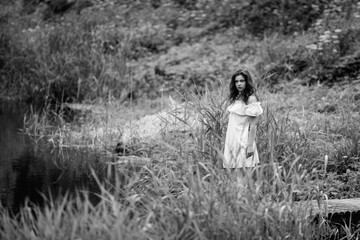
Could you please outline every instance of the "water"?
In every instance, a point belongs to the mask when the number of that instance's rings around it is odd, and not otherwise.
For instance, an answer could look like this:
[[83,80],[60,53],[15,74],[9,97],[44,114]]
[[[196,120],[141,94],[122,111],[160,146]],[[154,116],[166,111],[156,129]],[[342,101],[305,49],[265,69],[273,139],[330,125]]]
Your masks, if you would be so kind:
[[42,144],[34,144],[34,141],[27,136],[22,134],[24,114],[25,109],[18,106],[6,104],[1,104],[0,109],[0,186],[1,202],[2,206],[15,213],[19,211],[25,200],[29,200],[32,204],[41,205],[44,203],[44,197],[48,198],[50,197],[55,198],[62,195],[66,192],[73,193],[80,190],[90,192],[90,201],[97,202],[95,193],[99,192],[98,186],[91,173],[90,167],[99,170],[95,173],[101,175],[101,171],[106,167],[101,163],[97,154],[91,151],[87,151],[75,149],[54,149]]

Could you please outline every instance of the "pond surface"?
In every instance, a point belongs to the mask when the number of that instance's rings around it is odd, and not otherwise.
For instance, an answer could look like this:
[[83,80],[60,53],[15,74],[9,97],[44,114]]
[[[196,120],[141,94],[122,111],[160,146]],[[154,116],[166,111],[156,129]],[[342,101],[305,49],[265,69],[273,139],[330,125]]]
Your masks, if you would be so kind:
[[[92,151],[81,150],[77,149],[53,149],[43,144],[34,144],[34,140],[21,132],[24,126],[24,114],[26,108],[8,104],[0,103],[0,186],[1,202],[2,206],[14,213],[18,212],[26,199],[35,204],[40,205],[44,204],[44,197],[48,198],[50,197],[55,198],[64,194],[65,192],[74,193],[79,190],[94,193],[99,192],[99,188],[91,173],[90,167],[95,167],[97,176],[102,171],[106,171],[105,166],[99,162],[99,156]],[[90,200],[96,203],[97,199],[95,194],[90,194]]]

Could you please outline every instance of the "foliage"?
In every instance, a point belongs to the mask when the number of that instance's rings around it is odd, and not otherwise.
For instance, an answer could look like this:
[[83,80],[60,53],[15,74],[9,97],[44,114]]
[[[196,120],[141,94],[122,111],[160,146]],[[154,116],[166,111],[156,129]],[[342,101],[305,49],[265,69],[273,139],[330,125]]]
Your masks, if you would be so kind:
[[[122,181],[112,185],[114,190],[103,187],[102,200],[96,207],[78,200],[63,199],[67,206],[76,206],[64,209],[53,204],[46,211],[55,214],[59,211],[65,219],[71,218],[75,223],[69,225],[63,224],[61,219],[53,219],[51,214],[44,216],[41,210],[35,210],[40,217],[20,226],[15,222],[10,223],[5,213],[1,223],[9,227],[2,234],[15,234],[27,231],[27,227],[32,226],[38,236],[53,233],[46,230],[52,224],[57,225],[66,236],[72,232],[77,236],[99,235],[112,237],[120,235],[124,238],[148,237],[155,238],[197,237],[216,238],[226,236],[230,238],[267,238],[280,235],[284,238],[289,234],[295,238],[320,238],[332,234],[333,227],[327,225],[326,221],[314,226],[303,216],[307,211],[298,212],[294,201],[318,199],[323,197],[334,198],[359,197],[358,184],[360,176],[357,172],[359,156],[359,119],[354,115],[359,114],[359,103],[353,103],[352,98],[358,92],[354,87],[330,88],[319,86],[312,89],[295,85],[288,85],[287,93],[270,93],[259,88],[259,92],[265,112],[259,119],[257,143],[262,164],[248,172],[241,183],[232,175],[221,168],[222,149],[226,125],[225,100],[226,92],[224,88],[217,91],[207,92],[202,98],[193,93],[184,94],[182,98],[188,101],[181,105],[189,114],[195,110],[203,126],[199,129],[190,128],[182,132],[164,131],[159,139],[138,139],[137,143],[131,142],[129,146],[135,155],[148,157],[152,160],[144,166],[136,168],[132,164],[124,165],[119,164],[119,171]],[[60,144],[95,147],[100,152],[107,151],[100,159],[104,161],[109,158],[110,145],[119,138],[110,133],[126,125],[115,113],[127,116],[134,113],[133,109],[125,109],[121,106],[109,106],[107,111],[100,114],[102,120],[96,121],[96,117],[89,117],[86,122],[76,127],[63,122],[56,131],[41,128],[47,124],[43,122],[34,126],[27,125],[30,134],[35,127],[39,133],[52,139],[56,147]],[[324,104],[336,104],[336,111],[318,113]],[[107,134],[88,137],[92,129],[108,129]],[[137,231],[111,231],[120,228],[135,228]],[[191,125],[191,121],[182,115],[178,115],[184,123]],[[137,105],[139,113],[150,107]],[[73,229],[78,226],[89,226],[90,230]],[[133,121],[141,116],[133,115],[129,121]],[[80,210],[86,205],[93,210]],[[75,133],[81,134],[79,138],[73,138]],[[356,237],[356,231],[348,229]],[[92,226],[96,222],[101,225]],[[340,102],[338,96],[343,96]]]
[[[342,81],[356,78],[358,74],[357,47],[358,31],[356,27],[358,11],[354,2],[326,1],[311,2],[307,1],[178,1],[167,0],[149,1],[116,1],[95,2],[92,6],[86,5],[80,12],[65,10],[61,16],[56,14],[44,22],[42,5],[37,1],[27,1],[22,4],[7,5],[1,12],[1,65],[2,92],[22,96],[34,102],[57,104],[63,102],[71,102],[92,101],[97,98],[119,98],[121,102],[143,96],[154,98],[160,96],[164,90],[170,92],[188,89],[202,93],[208,88],[216,88],[222,83],[218,80],[228,77],[228,73],[245,63],[250,61],[258,63],[257,72],[266,73],[270,76],[265,84],[276,89],[281,88],[281,81],[299,78],[305,83]],[[307,30],[307,34],[302,40],[299,34]],[[262,40],[253,42],[255,36],[261,36]],[[259,46],[264,49],[262,54],[257,51]],[[285,49],[292,41],[298,42]],[[69,1],[57,1],[56,4],[62,4]],[[263,59],[250,59],[260,55]],[[13,23],[18,28],[10,28]],[[269,35],[271,31],[279,34]],[[225,47],[233,52],[224,51]],[[23,10],[32,14],[23,14]],[[224,64],[225,61],[233,64]]]
[[[94,45],[96,38],[92,33],[94,29],[94,24],[90,18],[75,25],[70,21],[64,21],[53,26],[45,25],[42,29],[38,28],[31,28],[24,30],[16,37],[3,32],[1,36],[2,62],[1,75],[7,89],[12,90],[12,94],[19,94],[33,101],[35,100],[31,98],[41,98],[34,101],[41,104],[45,103],[53,105],[63,102],[81,101],[85,99],[90,100],[102,95],[106,97],[110,89],[116,89],[124,78],[124,59],[120,54],[110,58],[103,55],[100,46]],[[24,50],[18,47],[24,45]],[[119,94],[119,92],[115,92],[114,95]]]
[[[86,193],[74,197],[66,196],[62,199],[51,201],[42,209],[28,205],[19,213],[18,220],[10,219],[8,213],[2,209],[0,234],[3,239],[20,239],[28,237],[44,239],[45,238],[59,239],[68,238],[72,239],[83,238],[91,239],[95,238],[110,239],[118,238],[127,239],[142,239],[146,238],[157,239],[196,239],[200,238],[215,239],[226,237],[228,239],[251,239],[255,236],[265,238],[291,235],[295,239],[301,239],[305,236],[318,236],[307,222],[302,214],[290,210],[291,203],[284,201],[272,204],[262,201],[254,201],[253,197],[258,197],[258,190],[253,189],[255,194],[251,194],[245,188],[241,197],[237,197],[236,188],[241,189],[227,180],[226,173],[222,173],[209,166],[203,165],[194,165],[195,175],[191,169],[187,171],[180,166],[155,165],[151,168],[145,168],[134,174],[125,174],[125,179],[116,174],[114,185],[118,187],[122,186],[122,191],[110,190],[106,184],[101,185],[101,200],[96,206],[92,205]],[[200,177],[200,170],[204,171],[206,175]]]
[[[337,82],[349,81],[348,82],[354,81],[358,78],[359,72],[359,53],[357,47],[359,45],[356,36],[358,37],[360,30],[354,22],[358,22],[357,17],[350,20],[346,20],[342,21],[338,20],[337,25],[344,25],[338,28],[330,27],[325,30],[318,26],[315,28],[314,33],[311,37],[300,42],[293,48],[289,52],[280,54],[278,50],[279,44],[284,44],[287,40],[269,42],[267,48],[269,59],[263,62],[272,61],[265,67],[267,74],[272,75],[267,79],[269,88],[279,88],[279,83],[283,81],[290,81],[295,78],[301,79],[302,84],[313,84],[319,82],[324,82],[331,85]],[[346,27],[347,24],[351,24],[351,27]],[[276,50],[269,50],[274,47]]]
[[[290,169],[295,167],[311,175],[304,175],[311,178],[321,172],[321,180],[337,190],[336,181],[343,181],[342,175],[356,171],[359,157],[359,135],[360,123],[357,117],[359,110],[359,104],[353,104],[353,97],[359,93],[360,89],[356,88],[334,89],[327,89],[322,86],[310,90],[305,87],[288,86],[294,92],[284,95],[259,92],[265,111],[259,120],[258,135],[258,147],[262,164],[277,164],[285,173]],[[60,145],[93,146],[112,151],[111,146],[115,148],[114,143],[118,142],[122,131],[129,132],[132,126],[140,125],[138,131],[159,132],[159,137],[155,134],[125,142],[131,150],[149,158],[159,159],[176,158],[179,162],[183,158],[194,161],[210,161],[215,166],[221,167],[221,160],[227,120],[225,96],[226,92],[223,87],[220,91],[207,92],[201,98],[194,93],[187,93],[181,96],[185,102],[169,112],[178,120],[179,126],[172,126],[170,122],[166,122],[157,129],[148,128],[159,122],[156,117],[164,121],[170,121],[165,117],[166,109],[156,115],[144,115],[144,111],[148,111],[150,105],[138,106],[140,116],[135,116],[133,110],[119,106],[106,106],[103,111],[85,118],[87,121],[79,126],[70,127],[65,121],[60,122],[58,131],[52,132],[48,135],[55,146]],[[46,119],[37,117],[27,120],[27,132],[45,136],[50,129],[46,127]],[[297,186],[297,190],[302,192],[299,196],[310,192],[300,189],[309,187],[314,188],[313,184]],[[335,181],[331,180],[327,183],[326,173],[330,176],[334,173],[339,174]],[[358,195],[357,191],[342,192],[343,197],[348,196]],[[330,112],[320,112],[326,106],[334,106],[335,110]],[[137,134],[136,130],[129,135],[140,136],[141,132]],[[125,116],[137,119],[124,121]],[[341,102],[337,101],[339,96],[344,96]],[[325,193],[327,188],[320,187]]]
[[[316,199],[325,196],[332,198],[359,197],[359,176],[357,172],[359,157],[359,88],[353,87],[343,89],[335,84],[342,80],[356,81],[359,75],[358,22],[359,5],[352,1],[323,0],[311,1],[263,1],[165,0],[119,1],[95,1],[93,6],[76,11],[68,10],[59,15],[53,13],[44,21],[47,10],[36,7],[37,1],[29,1],[30,5],[8,4],[0,12],[0,62],[1,92],[10,95],[20,95],[49,106],[42,113],[32,112],[26,120],[26,133],[33,136],[36,141],[44,139],[54,146],[72,146],[91,147],[100,151],[100,160],[117,159],[114,149],[128,123],[143,123],[154,117],[159,107],[165,105],[164,95],[178,93],[185,102],[179,110],[196,115],[202,124],[200,128],[163,131],[160,140],[136,138],[136,132],[131,133],[133,138],[127,147],[134,155],[151,159],[148,166],[137,168],[127,165],[125,169],[119,169],[122,181],[115,182],[112,188],[102,187],[101,202],[95,206],[91,205],[86,195],[73,199],[67,197],[42,209],[36,207],[24,208],[15,221],[1,208],[0,237],[14,239],[29,236],[44,238],[103,238],[160,239],[205,238],[216,239],[287,238],[291,236],[295,239],[322,238],[327,227],[325,222],[314,227],[295,210],[293,201]],[[256,82],[265,112],[259,119],[257,143],[262,164],[247,174],[243,183],[239,183],[235,177],[221,169],[222,148],[226,126],[226,78],[241,65],[245,65],[258,74]],[[97,102],[102,110],[96,113],[78,113],[71,123],[63,114],[64,102]],[[194,126],[184,114],[174,116],[185,125]],[[317,84],[334,83],[332,88]],[[146,119],[145,113],[153,114]]]
[[245,31],[257,36],[261,36],[265,33],[274,31],[286,34],[290,34],[294,32],[301,32],[307,30],[331,4],[341,8],[345,6],[345,3],[342,4],[338,1],[298,1],[258,1],[254,0],[240,1],[230,0],[224,1],[202,0],[197,1],[166,1],[172,2],[187,10],[183,15],[184,20],[182,24],[198,25],[202,25],[207,22],[215,22],[220,27],[239,26],[243,27]]

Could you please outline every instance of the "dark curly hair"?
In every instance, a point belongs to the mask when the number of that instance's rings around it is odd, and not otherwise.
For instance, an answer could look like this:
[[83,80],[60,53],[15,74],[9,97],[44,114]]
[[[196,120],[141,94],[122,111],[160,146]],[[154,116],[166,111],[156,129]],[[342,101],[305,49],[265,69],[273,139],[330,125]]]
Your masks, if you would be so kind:
[[229,94],[228,99],[230,103],[233,103],[236,99],[239,93],[239,92],[235,84],[235,78],[240,75],[242,75],[244,77],[246,84],[245,88],[243,92],[243,98],[242,100],[246,103],[244,104],[248,104],[248,100],[251,95],[255,95],[257,99],[257,97],[255,94],[256,91],[254,86],[252,78],[248,70],[242,68],[238,70],[232,75],[231,80],[229,87]]

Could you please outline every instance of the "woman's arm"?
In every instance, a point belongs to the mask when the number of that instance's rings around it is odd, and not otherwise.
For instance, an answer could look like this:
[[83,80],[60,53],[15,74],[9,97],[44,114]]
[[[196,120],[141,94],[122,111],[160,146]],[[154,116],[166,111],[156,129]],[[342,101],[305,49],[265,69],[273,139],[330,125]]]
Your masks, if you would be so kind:
[[249,125],[248,142],[247,153],[253,153],[254,151],[254,149],[253,148],[256,136],[257,129],[256,127],[257,121],[257,117],[252,117],[251,116]]
[[257,96],[252,95],[250,96],[249,96],[248,100],[248,104],[254,103],[258,101],[256,97]]
[[[253,148],[256,136],[256,132],[257,116],[255,116],[247,115],[250,117],[249,121],[249,126],[248,141],[247,154],[253,153],[254,151],[254,149]],[[251,104],[257,102],[257,98],[253,95],[251,95],[248,100],[248,103]]]

